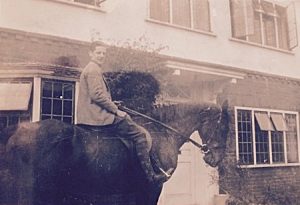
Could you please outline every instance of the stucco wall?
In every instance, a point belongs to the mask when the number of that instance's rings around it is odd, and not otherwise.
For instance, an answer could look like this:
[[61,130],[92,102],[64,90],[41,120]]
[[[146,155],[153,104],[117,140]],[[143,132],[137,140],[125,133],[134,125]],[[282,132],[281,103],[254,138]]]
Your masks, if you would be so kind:
[[[106,39],[126,41],[126,39],[136,39],[144,35],[157,45],[164,45],[170,48],[165,50],[164,49],[163,54],[194,60],[214,63],[265,72],[274,74],[300,78],[300,49],[296,48],[291,53],[287,53],[232,41],[230,40],[231,34],[229,7],[229,0],[210,0],[211,8],[211,16],[213,36],[158,24],[147,21],[148,5],[148,0],[141,0],[121,1],[113,11],[108,13],[48,0],[2,0],[0,3],[0,27],[10,28],[15,29],[58,36],[85,41],[91,41],[91,33],[97,31],[101,33],[102,38]],[[300,30],[300,15],[298,14],[297,18],[298,26],[298,30]],[[300,2],[296,2],[296,9],[300,12]]]

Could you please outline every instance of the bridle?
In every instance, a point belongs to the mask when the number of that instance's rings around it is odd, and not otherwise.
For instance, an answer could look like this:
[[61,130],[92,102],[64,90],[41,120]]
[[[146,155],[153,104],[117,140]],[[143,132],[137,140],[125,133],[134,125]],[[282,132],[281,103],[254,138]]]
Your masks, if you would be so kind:
[[[169,130],[181,137],[188,140],[185,142],[190,142],[195,146],[200,149],[203,154],[207,154],[212,151],[210,150],[213,149],[222,148],[225,146],[217,146],[209,147],[209,145],[212,139],[213,134],[214,134],[217,129],[216,129],[219,125],[221,122],[222,116],[222,112],[220,112],[216,126],[214,128],[215,131],[214,132],[210,134],[208,142],[201,144],[192,139],[188,138],[184,135],[174,128],[162,122],[151,117],[136,111],[131,109],[124,106],[119,105],[119,109],[124,111],[127,113],[134,115],[140,116],[151,121],[156,123]],[[207,109],[202,112],[208,111],[212,108],[210,107],[207,108]]]
[[[200,144],[195,141],[192,139],[188,138],[187,141],[188,142],[190,142],[195,146],[200,149],[203,154],[207,154],[212,151],[210,150],[213,149],[223,148],[225,147],[220,145],[214,146],[209,146],[210,142],[211,144],[212,138],[212,137],[215,133],[217,129],[221,122],[222,116],[222,112],[220,112],[218,118],[217,122],[214,128],[213,127],[214,132],[211,133],[209,137],[207,142],[203,144]],[[209,106],[205,111],[207,111],[211,109]],[[182,134],[181,136],[183,136]]]

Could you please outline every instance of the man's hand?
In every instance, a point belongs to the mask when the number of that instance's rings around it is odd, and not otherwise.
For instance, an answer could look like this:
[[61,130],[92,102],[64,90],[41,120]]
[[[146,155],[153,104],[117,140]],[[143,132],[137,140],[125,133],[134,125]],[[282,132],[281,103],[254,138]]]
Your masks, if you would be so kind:
[[118,110],[116,114],[118,116],[123,118],[128,114],[126,112],[119,110]]
[[123,101],[113,101],[118,107],[122,105],[123,103]]

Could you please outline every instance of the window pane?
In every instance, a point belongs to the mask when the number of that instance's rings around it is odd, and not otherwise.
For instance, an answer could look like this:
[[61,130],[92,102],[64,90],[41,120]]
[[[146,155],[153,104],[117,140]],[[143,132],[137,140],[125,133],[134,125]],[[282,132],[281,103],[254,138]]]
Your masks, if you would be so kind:
[[70,123],[72,123],[72,118],[70,117],[63,117],[63,122]]
[[263,1],[261,1],[261,6],[264,12],[270,15],[274,15],[275,13],[273,5],[271,2]]
[[61,115],[62,113],[62,101],[60,100],[53,100],[53,114],[56,115]]
[[20,116],[20,122],[29,122],[30,120],[30,116]]
[[64,91],[63,98],[66,99],[72,99],[73,97],[73,91],[74,85],[72,84],[64,84]]
[[249,36],[249,41],[251,42],[260,43],[260,44],[262,43],[261,34],[261,25],[260,16],[258,12],[255,12],[254,15],[254,34],[250,35]]
[[197,29],[206,31],[210,31],[210,19],[209,4],[208,0],[193,0],[193,20],[194,28]]
[[63,91],[62,87],[62,83],[54,83],[53,98],[60,98],[61,100],[62,96],[62,89]]
[[286,9],[278,6],[276,6],[276,10],[279,17],[277,19],[278,34],[279,46],[280,48],[288,50],[288,33],[287,22]]
[[52,119],[60,120],[61,122],[62,118],[61,116],[60,116],[53,116]]
[[276,40],[275,25],[274,18],[273,16],[263,15],[263,21],[265,37],[265,44],[271,46],[276,47]]
[[150,0],[150,18],[153,19],[165,22],[170,22],[170,11],[169,0]]
[[19,122],[19,117],[17,116],[9,116],[8,126],[9,125],[17,125]]
[[42,120],[51,119],[51,116],[49,115],[42,115]]
[[8,122],[7,117],[0,117],[0,130],[6,127],[7,127],[8,123],[7,120]]
[[173,0],[172,8],[173,14],[172,13],[173,20],[173,24],[175,24],[186,27],[191,27],[191,14],[190,1],[188,0]]
[[245,22],[243,21],[244,19],[244,13],[242,7],[242,2],[240,1],[230,0],[230,8],[231,24],[232,36],[238,38],[244,38],[245,36]]
[[43,86],[42,97],[52,97],[52,83],[50,82],[43,82]]
[[272,152],[272,159],[274,163],[284,163],[284,151],[283,136],[283,132],[273,131],[271,133]]
[[51,99],[43,99],[42,102],[42,114],[51,114],[51,110],[52,104],[51,103]]
[[288,163],[294,163],[299,162],[298,155],[298,145],[297,130],[297,126],[296,115],[290,114],[286,114],[285,117],[288,131],[286,132],[287,150],[287,157]]
[[72,114],[73,109],[72,102],[73,101],[66,101],[66,99],[63,103],[63,115],[66,115],[71,116]]
[[256,158],[257,164],[265,164],[270,162],[269,158],[269,154],[268,131],[265,131],[261,130],[259,125],[258,124],[257,120],[255,120],[255,138],[256,144],[255,142],[256,150]]

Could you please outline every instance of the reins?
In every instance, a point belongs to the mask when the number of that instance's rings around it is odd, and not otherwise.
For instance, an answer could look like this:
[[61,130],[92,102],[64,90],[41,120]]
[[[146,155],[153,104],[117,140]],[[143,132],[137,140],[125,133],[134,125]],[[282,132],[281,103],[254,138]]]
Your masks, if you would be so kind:
[[[167,129],[184,138],[187,138],[187,137],[174,128],[164,123],[149,116],[141,113],[137,111],[131,109],[121,105],[118,105],[119,109],[127,113],[138,116],[142,117],[153,122],[158,124]],[[210,151],[207,145],[208,144],[200,144],[192,139],[188,138],[188,140],[190,142],[195,146],[199,148],[205,154],[206,154]]]

